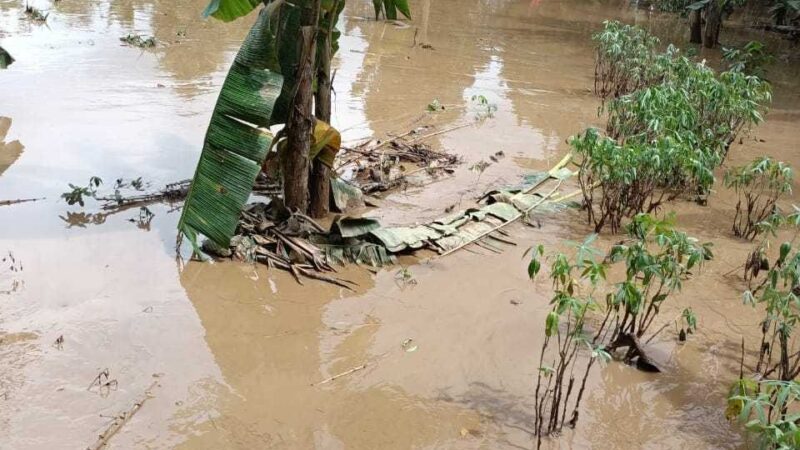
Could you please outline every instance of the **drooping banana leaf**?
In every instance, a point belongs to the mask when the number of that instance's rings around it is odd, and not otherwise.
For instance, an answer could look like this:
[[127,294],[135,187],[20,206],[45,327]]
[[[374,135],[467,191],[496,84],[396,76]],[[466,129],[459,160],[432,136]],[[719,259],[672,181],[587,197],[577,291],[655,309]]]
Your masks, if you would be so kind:
[[262,9],[238,53],[224,82],[207,131],[201,156],[184,207],[178,228],[191,242],[197,251],[197,234],[203,234],[220,247],[227,247],[235,231],[241,211],[251,192],[253,184],[272,141],[272,135],[259,127],[269,127],[275,103],[281,91],[283,79],[279,73],[270,69],[277,66],[277,58],[274,32],[270,23],[270,15],[268,9]]
[[398,10],[404,16],[409,19],[411,18],[411,14],[408,0],[373,0],[374,10],[375,8],[376,21],[379,17],[382,10],[386,19],[389,20],[396,20],[398,17]]
[[212,16],[217,19],[225,22],[229,22],[248,14],[256,8],[261,2],[261,0],[212,0],[203,12],[204,17]]
[[15,61],[13,57],[6,51],[1,47],[0,48],[0,69],[5,69]]
[[338,130],[321,120],[317,120],[313,132],[312,144],[309,156],[311,160],[317,159],[328,167],[332,169],[335,158],[341,146],[341,135]]
[[[323,0],[321,3],[321,12],[319,24],[319,31],[317,35],[317,48],[318,56],[323,49],[322,46],[327,35],[327,31],[331,30],[331,57],[336,54],[339,48],[338,41],[342,33],[337,30],[338,19],[344,9],[345,4],[345,0]],[[319,55],[317,61],[321,60]]]

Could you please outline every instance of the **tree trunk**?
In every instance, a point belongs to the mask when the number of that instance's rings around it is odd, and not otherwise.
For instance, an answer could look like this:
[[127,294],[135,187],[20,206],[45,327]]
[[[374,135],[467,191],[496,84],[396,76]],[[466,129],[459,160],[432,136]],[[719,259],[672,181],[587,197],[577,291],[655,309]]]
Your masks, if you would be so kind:
[[696,9],[691,11],[689,18],[690,38],[690,43],[698,44],[702,44],[702,30],[701,9]]
[[[331,95],[332,91],[331,80],[331,53],[330,30],[321,30],[322,34],[318,40],[317,45],[321,46],[317,55],[319,59],[317,63],[317,91],[315,97],[315,114],[317,119],[329,123],[331,119]],[[312,163],[312,175],[310,189],[311,202],[309,210],[311,217],[318,218],[325,217],[330,211],[330,169],[318,160]],[[328,14],[336,14],[336,7]]]
[[283,177],[285,205],[291,210],[296,210],[303,213],[307,212],[309,199],[308,190],[308,184],[310,167],[309,154],[314,123],[314,118],[312,113],[313,95],[313,71],[315,55],[315,36],[320,6],[320,0],[307,0],[301,19],[301,26],[299,30],[300,50],[300,56],[297,69],[297,89],[291,104],[285,132],[287,142],[281,158]]
[[703,36],[703,45],[707,48],[714,48],[718,41],[722,20],[722,9],[718,0],[711,0],[705,9],[705,19],[706,21]]

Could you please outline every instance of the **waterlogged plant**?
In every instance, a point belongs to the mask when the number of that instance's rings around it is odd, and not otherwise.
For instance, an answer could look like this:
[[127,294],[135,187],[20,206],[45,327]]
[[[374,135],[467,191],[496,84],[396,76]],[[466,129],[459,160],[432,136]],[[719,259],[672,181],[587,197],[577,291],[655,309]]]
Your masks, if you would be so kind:
[[497,110],[497,106],[489,101],[486,96],[479,94],[472,96],[470,100],[477,110],[475,115],[476,120],[480,120],[494,117],[494,114]]
[[[608,257],[612,262],[625,262],[625,279],[617,284],[615,292],[607,298],[609,308],[606,319],[611,318],[611,342],[609,349],[627,345],[629,349],[626,359],[631,360],[641,348],[636,341],[645,337],[666,300],[673,294],[682,289],[683,281],[691,276],[692,270],[698,268],[713,257],[710,243],[703,243],[674,228],[675,220],[674,213],[661,221],[646,214],[636,215],[628,227],[628,239],[612,247]],[[681,314],[690,330],[694,331],[697,319],[690,309]]]
[[[586,325],[587,313],[598,308],[598,304],[595,300],[601,282],[605,281],[608,263],[600,258],[601,253],[591,245],[597,237],[592,234],[582,243],[577,245],[574,255],[568,256],[562,253],[551,255],[550,277],[554,293],[551,301],[552,309],[545,318],[545,338],[541,349],[535,396],[535,428],[537,436],[537,448],[541,446],[542,437],[561,431],[566,424],[574,428],[579,416],[578,409],[584,393],[586,380],[595,360],[610,361],[610,355],[592,336]],[[528,268],[529,277],[534,280],[541,268],[541,258],[545,257],[544,247],[540,245],[534,249]],[[579,388],[576,384],[576,376],[582,376]],[[576,367],[579,360],[585,367]],[[582,357],[588,354],[588,361]]]
[[665,173],[661,168],[661,164],[671,164],[675,161],[661,158],[656,148],[646,145],[620,145],[613,139],[601,135],[598,130],[591,128],[582,134],[571,138],[570,143],[575,153],[580,156],[579,181],[581,188],[588,220],[594,227],[596,232],[600,232],[607,225],[615,233],[619,230],[623,219],[639,213],[653,211],[661,204],[662,196],[657,191]]
[[623,219],[658,209],[663,203],[684,194],[692,195],[701,203],[705,201],[715,180],[713,171],[724,162],[730,146],[745,128],[762,120],[763,105],[772,99],[769,84],[757,77],[747,75],[740,71],[730,71],[717,75],[713,70],[682,55],[672,45],[663,53],[655,53],[656,42],[641,29],[607,21],[603,31],[594,36],[598,46],[598,67],[595,73],[595,90],[603,99],[610,98],[604,105],[608,118],[605,136],[592,129],[570,139],[573,150],[580,158],[580,181],[589,221],[597,232],[609,225],[614,233],[621,228]]
[[[709,244],[703,244],[674,228],[674,217],[659,221],[646,213],[636,216],[628,228],[628,238],[617,244],[605,255],[593,246],[597,235],[591,235],[583,243],[572,243],[574,254],[557,253],[546,255],[543,246],[533,247],[527,273],[531,279],[536,278],[542,268],[542,260],[550,261],[549,277],[553,286],[552,308],[546,317],[544,326],[545,338],[541,350],[535,397],[535,428],[540,446],[542,436],[560,432],[565,424],[574,428],[579,416],[579,407],[590,371],[596,360],[609,361],[613,355],[644,370],[659,371],[645,353],[641,340],[646,337],[652,338],[665,327],[648,336],[648,332],[671,295],[679,290],[692,272],[713,256]],[[685,308],[680,316],[686,324],[682,334],[696,329],[697,319],[690,308]],[[612,265],[624,265],[624,275],[617,281],[607,279]]]
[[651,84],[660,77],[654,63],[655,49],[659,43],[658,39],[650,35],[639,27],[622,24],[616,21],[606,21],[602,31],[594,35],[593,39],[596,43],[596,56],[594,93],[604,100],[616,98]]
[[738,418],[748,431],[756,435],[759,448],[764,449],[776,449],[787,450],[800,448],[800,414],[797,409],[800,398],[800,384],[796,381],[765,380],[757,382],[750,379],[748,383],[739,382],[729,400],[728,414],[734,418]]
[[738,197],[733,225],[733,231],[736,236],[752,240],[760,233],[764,231],[777,228],[784,221],[776,203],[785,195],[791,193],[792,188],[793,174],[791,167],[787,164],[765,156],[757,158],[747,165],[729,169],[726,173],[724,179],[725,186],[734,189]]
[[800,254],[792,242],[785,242],[779,248],[777,257],[771,266],[755,274],[750,281],[756,286],[744,292],[744,302],[763,309],[764,314],[761,324],[762,336],[753,375],[745,377],[743,360],[739,378],[731,388],[726,415],[730,419],[738,418],[748,430],[756,435],[761,448],[770,449],[798,448],[800,444],[800,415],[797,401],[800,396],[800,387],[795,379],[800,375],[800,348],[794,334],[800,315]]
[[780,246],[778,256],[769,268],[751,280],[751,288],[745,291],[743,298],[746,304],[764,306],[765,316],[761,323],[762,337],[755,372],[765,379],[771,377],[785,381],[794,380],[800,373],[800,352],[791,346],[796,344],[792,338],[794,329],[800,319],[800,254],[792,242],[785,242]]
[[85,197],[94,198],[97,192],[97,188],[102,184],[102,179],[96,176],[91,176],[87,185],[84,187],[74,185],[69,182],[70,191],[62,193],[61,198],[65,200],[69,206],[78,203],[81,207],[85,206]]

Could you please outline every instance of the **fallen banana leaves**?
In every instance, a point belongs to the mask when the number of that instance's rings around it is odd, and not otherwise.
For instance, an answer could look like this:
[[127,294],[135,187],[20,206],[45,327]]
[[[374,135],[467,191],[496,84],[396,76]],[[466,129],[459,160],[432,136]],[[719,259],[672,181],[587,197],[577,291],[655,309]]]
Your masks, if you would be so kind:
[[[384,227],[374,218],[337,217],[328,230],[302,214],[292,214],[277,200],[249,205],[242,213],[237,232],[227,247],[216,246],[212,240],[203,245],[207,252],[248,262],[260,262],[272,268],[288,270],[301,285],[303,277],[324,281],[351,290],[355,283],[330,275],[336,272],[332,264],[356,263],[377,267],[393,264],[395,253],[426,248],[445,256],[471,244],[494,253],[503,252],[503,245],[516,245],[502,228],[520,218],[528,218],[533,211],[570,198],[572,194],[556,196],[556,192],[564,180],[574,174],[564,167],[571,159],[566,157],[549,172],[526,178],[521,186],[491,192],[483,198],[485,204],[442,217],[426,224],[410,226]],[[544,194],[532,192],[549,181],[555,182],[555,186]]]

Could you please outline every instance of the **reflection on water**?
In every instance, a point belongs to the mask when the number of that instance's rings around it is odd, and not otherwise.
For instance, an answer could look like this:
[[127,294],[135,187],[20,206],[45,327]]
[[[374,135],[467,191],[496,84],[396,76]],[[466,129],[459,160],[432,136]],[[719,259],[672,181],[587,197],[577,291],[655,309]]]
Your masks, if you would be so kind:
[[10,118],[0,116],[0,176],[20,157],[25,147],[17,140],[6,142],[5,141],[12,123]]
[[[252,18],[226,24],[200,18],[206,0],[35,1],[31,3],[50,14],[47,24],[33,24],[21,15],[22,1],[0,1],[0,38],[18,62],[0,73],[0,116],[0,133],[0,199],[46,197],[46,201],[0,208],[0,254],[10,251],[25,264],[25,287],[2,297],[0,329],[26,337],[13,346],[0,343],[1,381],[7,394],[0,420],[12,448],[86,447],[107,424],[106,418],[130,407],[155,377],[161,383],[156,395],[114,440],[120,448],[185,446],[192,448],[289,448],[528,447],[534,348],[546,303],[525,278],[520,255],[529,242],[549,242],[586,231],[576,217],[546,218],[543,230],[518,230],[521,246],[502,255],[476,256],[468,253],[411,267],[420,285],[398,291],[391,273],[349,268],[342,273],[362,285],[357,297],[311,282],[301,288],[289,276],[238,264],[190,264],[181,272],[173,260],[177,211],[153,205],[153,217],[132,208],[122,215],[67,206],[58,198],[68,185],[97,175],[106,180],[141,177],[157,186],[192,174],[219,86]],[[462,123],[475,124],[431,140],[432,145],[464,156],[464,166],[432,187],[393,194],[374,215],[394,223],[424,221],[498,183],[513,182],[527,170],[547,168],[566,151],[565,138],[599,120],[590,90],[594,64],[590,36],[603,19],[619,18],[640,24],[669,41],[682,42],[685,24],[669,16],[632,8],[624,0],[416,0],[413,22],[374,22],[370,2],[348,1],[335,68],[333,121],[349,141],[432,123],[442,128]],[[661,439],[687,448],[740,445],[740,437],[713,412],[724,394],[717,388],[696,399],[706,380],[721,386],[731,370],[731,348],[700,343],[661,348],[673,372],[655,380],[618,365],[598,374],[583,428],[565,438],[565,445],[628,448]],[[736,164],[755,154],[772,154],[800,166],[798,119],[800,67],[792,58],[771,70],[776,102],[767,122],[731,158]],[[727,311],[736,289],[715,278],[713,269],[705,281],[720,295],[703,302],[709,343],[754,330],[731,330],[715,311]],[[699,233],[717,241],[727,218],[720,209],[709,222],[707,212],[683,206],[680,216]],[[119,388],[104,399],[86,395],[85,386],[105,367],[119,380]],[[768,36],[737,31],[722,35],[727,44],[763,36],[779,56],[788,52],[787,44]],[[159,45],[146,51],[121,45],[118,38],[131,33],[155,37]],[[501,150],[507,155],[478,177],[466,167]],[[475,94],[498,106],[491,119],[476,121]],[[748,250],[744,244],[726,240],[720,259],[733,261]],[[366,368],[323,386],[310,385],[363,364]],[[433,114],[425,108],[435,98],[447,108]],[[408,338],[420,346],[414,353],[401,350]],[[717,53],[705,52],[710,64],[718,64]],[[500,292],[517,292],[511,304]],[[49,345],[63,335],[62,349]]]

